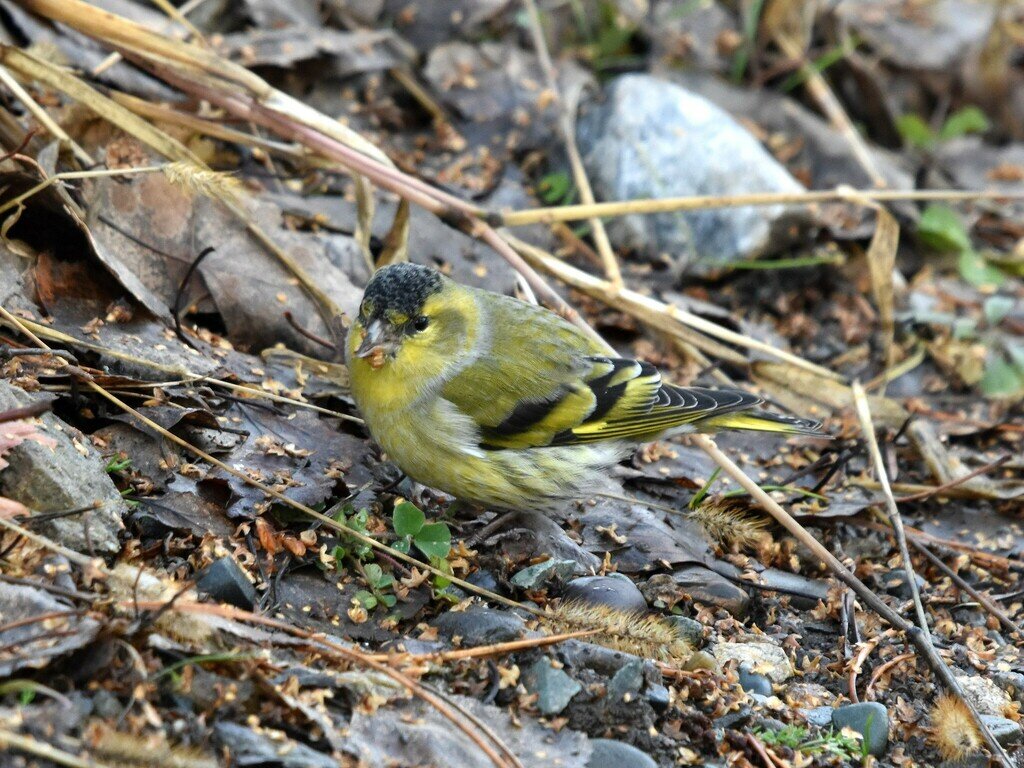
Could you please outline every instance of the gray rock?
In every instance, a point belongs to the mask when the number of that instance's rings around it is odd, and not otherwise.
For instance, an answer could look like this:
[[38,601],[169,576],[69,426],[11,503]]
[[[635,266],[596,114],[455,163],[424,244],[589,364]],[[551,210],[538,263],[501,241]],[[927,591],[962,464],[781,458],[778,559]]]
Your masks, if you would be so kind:
[[758,574],[760,583],[768,588],[789,596],[793,608],[809,610],[815,608],[819,601],[823,602],[827,600],[829,584],[823,580],[810,578],[773,568],[766,568]]
[[628,696],[635,696],[640,690],[644,681],[644,670],[643,661],[638,658],[634,658],[616,672],[609,683],[607,689],[608,696],[614,700],[621,700]]
[[957,67],[972,48],[981,45],[991,29],[998,7],[985,3],[977,3],[970,0],[938,0],[924,4],[914,18],[905,18],[898,14],[876,15],[883,5],[860,0],[842,0],[834,8],[837,18],[868,43],[881,59],[918,72],[926,70],[948,76],[951,69]]
[[197,588],[218,602],[226,603],[247,610],[254,606],[256,598],[256,589],[235,560],[229,556],[224,556],[215,561],[206,568],[196,583]]
[[666,617],[668,622],[674,625],[681,637],[691,643],[694,647],[698,647],[702,645],[704,641],[704,632],[705,628],[702,623],[692,618],[680,616],[671,616]]
[[780,683],[792,676],[793,670],[791,662],[783,649],[768,642],[745,642],[743,643],[719,643],[714,646],[713,653],[716,659],[722,663],[732,660],[738,661],[741,670],[745,667],[748,672],[766,676],[774,683]]
[[[913,595],[908,575],[905,569],[900,568],[891,570],[883,576],[881,580],[883,588],[890,594],[905,599],[911,599]],[[919,591],[925,587],[925,580],[920,576],[915,573],[915,578]]]
[[965,696],[970,700],[981,714],[1001,716],[1011,702],[1009,694],[988,678],[978,675],[966,675],[961,673],[954,676],[961,687]]
[[832,715],[832,726],[838,730],[846,726],[863,735],[868,752],[873,755],[879,756],[885,753],[888,742],[889,717],[886,708],[878,702],[863,702],[843,706],[835,709]]
[[[587,642],[583,640],[569,640],[560,644],[557,648],[558,657],[570,670],[583,669],[591,670],[602,677],[611,678],[627,666],[636,661],[644,661],[640,657]],[[660,672],[656,672],[653,662],[646,661],[655,679],[660,679]]]
[[1024,700],[1024,674],[1013,670],[1003,671],[996,670],[989,673],[992,681],[1014,699],[1018,701]]
[[734,584],[720,574],[702,565],[690,565],[682,567],[670,574],[655,574],[640,588],[650,605],[656,608],[662,608],[686,600],[721,607],[737,618],[744,618],[749,608],[750,596],[746,590]]
[[290,740],[278,741],[257,733],[247,727],[229,722],[221,722],[214,725],[214,737],[230,754],[231,764],[240,766],[263,765],[275,765],[287,768],[336,768],[336,762],[328,755],[314,750],[304,744]]
[[645,696],[648,703],[658,712],[662,712],[668,708],[671,703],[671,695],[669,689],[662,685],[648,686]]
[[[619,200],[707,195],[717,196],[756,192],[799,192],[805,189],[743,128],[719,107],[682,87],[648,75],[622,75],[608,86],[604,100],[581,111],[576,135],[598,199]],[[609,221],[608,232],[615,245],[642,251],[652,256],[667,254],[687,272],[704,273],[737,260],[755,258],[774,251],[792,240],[794,226],[810,222],[805,209],[769,206],[692,211],[622,217]]]
[[981,717],[995,739],[1003,746],[1009,746],[1020,744],[1024,739],[1024,731],[1020,723],[1004,717],[989,715],[982,715]]
[[641,592],[628,576],[621,574],[613,573],[606,576],[589,576],[575,579],[567,584],[563,594],[563,598],[590,604],[603,605],[623,611],[646,612],[647,604]]
[[489,571],[485,570],[478,570],[469,575],[466,580],[470,583],[487,590],[496,593],[500,591],[501,587],[495,575]]
[[590,739],[593,750],[589,759],[586,764],[587,768],[657,768],[657,764],[651,757],[632,746],[623,742],[606,739]]
[[534,512],[521,512],[510,516],[501,530],[489,536],[484,543],[498,550],[511,562],[535,561],[544,557],[557,560],[573,560],[577,566],[573,574],[580,576],[594,572],[601,567],[601,559],[578,544],[549,516]]
[[827,727],[831,725],[834,708],[829,706],[822,706],[809,709],[800,710],[805,717],[808,724],[821,728]]
[[745,666],[742,666],[739,671],[739,683],[742,688],[749,693],[753,693],[765,696],[771,696],[773,692],[772,681],[765,675],[752,672]]
[[976,753],[957,760],[947,761],[939,764],[938,768],[989,768],[990,764],[989,757],[984,753]]
[[445,638],[460,637],[464,646],[475,646],[506,642],[519,639],[525,631],[525,623],[522,618],[512,613],[486,608],[474,608],[458,612],[448,611],[435,618],[431,623]]
[[[96,509],[39,523],[34,529],[74,550],[87,553],[113,554],[121,550],[117,535],[123,528],[121,518],[127,509],[123,499],[105,470],[103,459],[87,438],[52,414],[46,413],[39,417],[37,431],[43,440],[27,439],[8,453],[5,460],[10,464],[0,474],[0,494],[19,502],[37,512],[55,512],[75,509],[94,503],[102,505]],[[0,412],[33,403],[40,399],[0,380]]]
[[512,584],[524,589],[537,589],[543,587],[552,579],[564,581],[572,576],[576,568],[576,561],[568,560],[551,559],[523,569],[515,574],[511,580]]
[[[359,765],[368,768],[392,768],[396,766],[451,766],[455,768],[494,768],[494,764],[480,748],[433,707],[416,698],[409,698],[378,709],[371,713],[354,708],[346,737],[345,751],[357,758]],[[483,703],[471,697],[447,694],[456,704],[487,725],[494,733],[519,759],[524,766],[559,766],[563,768],[583,768],[591,750],[585,735],[568,727],[555,732],[532,717],[513,717],[507,710]]]
[[535,662],[524,674],[524,684],[528,692],[538,694],[537,705],[540,712],[545,715],[555,715],[563,711],[573,697],[582,690],[582,686],[561,669],[553,666],[549,658],[544,657]]

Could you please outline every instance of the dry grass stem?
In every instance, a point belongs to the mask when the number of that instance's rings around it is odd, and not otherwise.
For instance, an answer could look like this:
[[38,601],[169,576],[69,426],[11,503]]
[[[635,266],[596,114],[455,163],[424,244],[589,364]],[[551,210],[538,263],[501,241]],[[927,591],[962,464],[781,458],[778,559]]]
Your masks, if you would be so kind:
[[106,764],[87,758],[80,757],[29,736],[24,736],[5,729],[0,729],[0,747],[5,752],[12,750],[23,752],[33,756],[67,768],[112,768]]
[[977,191],[947,190],[854,190],[841,187],[831,191],[810,191],[798,193],[756,193],[728,196],[698,196],[605,202],[588,205],[581,204],[522,210],[497,212],[488,215],[488,220],[499,226],[516,227],[533,224],[578,221],[596,217],[604,218],[637,214],[647,214],[748,206],[801,205],[824,203],[855,203],[865,199],[877,202],[896,201],[934,201],[1015,200],[1024,199],[1024,191],[1019,192],[983,190]]
[[95,166],[95,162],[89,154],[62,129],[49,115],[11,74],[5,67],[0,66],[0,80],[26,108],[47,132],[56,139],[69,147],[80,163],[87,167]]
[[[575,113],[577,98],[566,100],[560,91],[554,66],[543,30],[541,17],[535,0],[523,0],[527,15],[532,39],[548,88],[553,96],[558,115],[558,121],[573,177],[583,204],[592,204],[596,202],[575,138]],[[594,217],[588,220],[591,226],[595,245],[605,270],[605,276],[614,288],[622,288],[622,277],[620,268],[603,223],[599,218]]]
[[884,177],[878,169],[870,150],[822,74],[807,62],[804,49],[794,37],[781,31],[774,37],[778,45],[789,58],[800,62],[800,73],[804,78],[807,91],[818,104],[832,125],[843,137],[850,147],[854,157],[874,186],[880,188],[888,186]]
[[993,735],[972,702],[966,698],[958,682],[934,648],[926,612],[921,598],[905,533],[897,504],[888,480],[888,476],[872,421],[867,396],[859,382],[854,381],[853,390],[857,412],[881,488],[886,501],[889,522],[902,558],[911,592],[918,624],[917,632],[912,635],[916,644],[932,661],[933,671],[937,674],[951,694],[959,698],[973,720],[981,736],[993,755],[1007,768],[1012,768],[1013,764],[1005,751]]

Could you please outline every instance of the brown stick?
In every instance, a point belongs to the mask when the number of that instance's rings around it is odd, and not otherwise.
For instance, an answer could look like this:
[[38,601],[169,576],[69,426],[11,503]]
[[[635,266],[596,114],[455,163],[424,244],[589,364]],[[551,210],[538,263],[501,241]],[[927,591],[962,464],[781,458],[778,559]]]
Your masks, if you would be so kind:
[[52,401],[46,400],[14,408],[8,410],[0,413],[0,423],[17,420],[33,418],[52,409]]

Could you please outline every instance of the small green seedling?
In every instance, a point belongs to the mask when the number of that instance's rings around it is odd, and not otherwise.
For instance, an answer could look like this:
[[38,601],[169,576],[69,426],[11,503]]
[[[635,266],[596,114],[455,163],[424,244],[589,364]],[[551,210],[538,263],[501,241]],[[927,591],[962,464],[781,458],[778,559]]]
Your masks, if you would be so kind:
[[[398,539],[392,546],[399,551],[408,553],[413,545],[426,557],[431,565],[447,573],[452,571],[447,559],[451,549],[451,531],[444,522],[427,523],[423,512],[412,503],[404,501],[395,506],[393,517],[393,527]],[[437,588],[442,589],[450,583],[445,579],[435,576],[434,583]]]
[[397,603],[397,598],[392,592],[395,581],[393,576],[389,573],[385,573],[381,567],[375,563],[370,563],[364,567],[363,571],[369,590],[360,590],[354,595],[354,599],[362,605],[368,611],[373,609],[379,604],[389,608],[393,607]]

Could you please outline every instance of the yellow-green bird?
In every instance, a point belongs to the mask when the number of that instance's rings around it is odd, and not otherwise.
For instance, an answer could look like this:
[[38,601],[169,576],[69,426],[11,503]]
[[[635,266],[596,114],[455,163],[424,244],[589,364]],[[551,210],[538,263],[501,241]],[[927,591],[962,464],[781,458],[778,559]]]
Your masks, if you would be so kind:
[[466,501],[506,509],[547,509],[560,500],[583,497],[598,487],[610,468],[640,443],[686,432],[726,429],[756,430],[789,434],[818,434],[819,423],[752,409],[763,401],[758,396],[738,390],[677,387],[664,381],[655,366],[639,360],[611,357],[580,329],[550,311],[516,299],[461,285],[428,267],[403,262],[379,269],[369,281],[345,348],[353,396],[374,439],[406,474],[415,480]]

